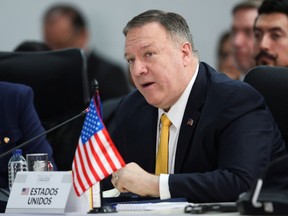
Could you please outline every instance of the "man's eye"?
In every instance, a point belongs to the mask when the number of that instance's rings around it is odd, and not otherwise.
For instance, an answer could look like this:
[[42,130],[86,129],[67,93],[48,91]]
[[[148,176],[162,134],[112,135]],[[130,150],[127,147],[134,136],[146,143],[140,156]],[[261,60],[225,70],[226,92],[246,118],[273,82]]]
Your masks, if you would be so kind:
[[272,37],[273,40],[276,40],[280,38],[281,36],[281,35],[277,33],[273,33],[271,37]]
[[261,33],[259,32],[254,32],[254,38],[256,39],[260,39],[261,37]]
[[146,57],[150,57],[154,54],[151,52],[146,52],[145,55]]
[[133,62],[133,59],[127,59],[127,63],[130,64],[134,63]]

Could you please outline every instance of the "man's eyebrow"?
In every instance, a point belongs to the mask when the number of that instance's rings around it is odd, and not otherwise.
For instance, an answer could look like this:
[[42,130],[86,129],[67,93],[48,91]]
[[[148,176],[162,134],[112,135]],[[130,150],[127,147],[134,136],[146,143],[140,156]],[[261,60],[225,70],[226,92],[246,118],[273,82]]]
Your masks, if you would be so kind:
[[[146,49],[150,47],[152,45],[150,44],[146,44],[148,45],[144,45],[139,48],[141,51]],[[124,56],[126,59],[128,55],[125,51]]]
[[128,54],[126,53],[124,53],[124,58],[126,59]]
[[148,44],[147,45],[143,45],[141,48],[140,46],[140,50],[146,49],[150,47],[151,45],[152,44]]
[[[267,31],[269,32],[276,31],[284,31],[282,27],[278,26],[275,27],[270,28],[269,27]],[[253,31],[254,30],[255,30],[263,32],[262,28],[258,27],[254,27]]]
[[284,32],[284,29],[282,27],[278,26],[276,27],[274,27],[270,29],[268,29],[269,32],[274,31],[279,31]]

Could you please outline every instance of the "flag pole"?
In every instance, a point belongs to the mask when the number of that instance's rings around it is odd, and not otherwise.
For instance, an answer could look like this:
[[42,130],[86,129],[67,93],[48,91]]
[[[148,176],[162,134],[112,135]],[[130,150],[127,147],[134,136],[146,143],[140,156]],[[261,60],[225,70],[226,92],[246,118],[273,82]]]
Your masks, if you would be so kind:
[[[103,184],[101,180],[98,184],[92,186],[90,196],[92,204],[92,207],[89,213],[109,213],[116,212],[116,209],[110,205],[104,205],[103,198]],[[92,85],[93,90],[94,94],[93,97],[95,97],[96,107],[99,114],[103,122],[102,107],[99,90],[99,85],[97,80],[95,79],[94,78]],[[97,197],[100,202],[99,206],[93,206],[94,204],[94,193],[98,193],[99,197]],[[94,188],[98,186],[100,188]]]

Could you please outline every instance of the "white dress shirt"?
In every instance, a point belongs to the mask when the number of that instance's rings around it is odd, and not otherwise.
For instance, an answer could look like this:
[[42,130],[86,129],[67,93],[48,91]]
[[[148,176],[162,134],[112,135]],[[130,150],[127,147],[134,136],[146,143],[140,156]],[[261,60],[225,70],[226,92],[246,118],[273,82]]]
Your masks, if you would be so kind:
[[[173,174],[174,172],[175,157],[176,153],[177,143],[183,116],[190,93],[193,86],[198,73],[199,68],[199,64],[198,64],[195,72],[189,83],[181,96],[178,100],[170,109],[167,113],[162,109],[158,109],[157,137],[156,154],[157,155],[159,141],[160,137],[161,125],[160,118],[164,112],[173,124],[170,126],[169,135],[169,148],[168,173]],[[169,174],[160,174],[159,190],[160,192],[160,199],[166,199],[171,197],[168,182]]]

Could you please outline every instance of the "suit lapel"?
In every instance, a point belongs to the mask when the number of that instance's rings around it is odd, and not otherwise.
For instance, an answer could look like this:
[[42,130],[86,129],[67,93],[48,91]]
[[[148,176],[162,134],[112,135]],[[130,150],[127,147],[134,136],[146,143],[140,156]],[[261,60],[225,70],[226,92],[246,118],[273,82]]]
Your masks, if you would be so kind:
[[[137,161],[139,165],[147,171],[153,173],[155,168],[156,152],[156,146],[157,124],[157,120],[158,112],[156,108],[148,104],[139,109],[132,115],[131,119],[133,122],[129,121],[127,127],[129,128],[124,128],[124,133],[125,137],[124,140],[131,144],[125,148],[125,150],[128,160],[127,162]],[[151,155],[148,161],[147,159],[147,155]],[[146,155],[144,158],[142,155]],[[129,133],[125,130],[129,131]]]
[[202,107],[204,103],[206,95],[206,86],[207,82],[206,73],[205,69],[202,63],[200,63],[198,74],[189,96],[184,114],[181,125],[180,132],[178,140],[176,153],[175,164],[174,172],[177,173],[181,172],[184,161],[186,157],[186,153],[188,152],[192,145],[192,141],[196,126],[197,126],[201,112]]
[[[143,114],[141,117],[142,121],[147,123],[142,124],[147,126],[147,128],[144,128],[144,130],[140,139],[146,142],[142,144],[142,146],[146,145],[145,150],[143,148],[142,155],[146,150],[146,152],[150,152],[146,154],[151,156],[150,157],[149,163],[148,161],[143,161],[144,164],[149,164],[146,170],[153,173],[155,172],[156,152],[156,146],[157,126],[157,120],[158,112],[157,108],[151,106],[147,106],[145,111],[143,111]],[[144,115],[145,112],[146,115]]]

